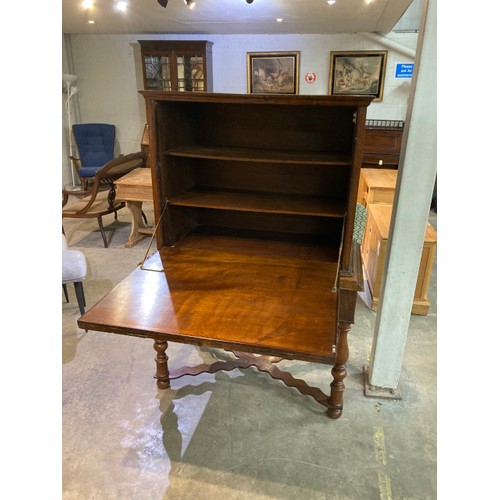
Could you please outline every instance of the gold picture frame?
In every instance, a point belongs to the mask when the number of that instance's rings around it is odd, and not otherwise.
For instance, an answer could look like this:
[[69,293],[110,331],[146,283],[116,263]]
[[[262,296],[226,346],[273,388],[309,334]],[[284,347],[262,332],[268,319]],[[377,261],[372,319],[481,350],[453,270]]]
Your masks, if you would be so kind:
[[382,101],[387,59],[387,51],[347,51],[337,52],[331,51],[330,68],[329,91],[330,95],[375,95],[374,101]]
[[300,52],[296,51],[288,52],[247,52],[247,91],[251,94],[299,94],[299,72]]

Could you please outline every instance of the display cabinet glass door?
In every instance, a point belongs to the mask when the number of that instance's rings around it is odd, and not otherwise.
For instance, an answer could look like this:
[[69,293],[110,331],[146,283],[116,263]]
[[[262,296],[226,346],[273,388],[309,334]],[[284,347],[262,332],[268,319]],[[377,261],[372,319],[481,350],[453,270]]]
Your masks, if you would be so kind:
[[178,91],[205,91],[205,81],[203,56],[199,55],[177,55],[177,77]]
[[170,58],[167,56],[146,56],[144,59],[144,63],[146,75],[147,88],[151,89],[166,90],[172,90],[172,83],[170,67]]

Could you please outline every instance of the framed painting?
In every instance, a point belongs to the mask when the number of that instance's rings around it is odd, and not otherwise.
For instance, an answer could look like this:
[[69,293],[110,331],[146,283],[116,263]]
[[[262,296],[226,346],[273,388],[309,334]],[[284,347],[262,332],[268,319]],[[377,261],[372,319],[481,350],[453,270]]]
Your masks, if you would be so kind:
[[331,52],[330,70],[329,93],[332,95],[375,95],[374,101],[382,101],[387,55],[387,51],[360,51],[358,52]]
[[271,52],[259,53],[249,52],[247,55],[247,81],[248,93],[283,94],[298,94],[299,70],[299,52]]

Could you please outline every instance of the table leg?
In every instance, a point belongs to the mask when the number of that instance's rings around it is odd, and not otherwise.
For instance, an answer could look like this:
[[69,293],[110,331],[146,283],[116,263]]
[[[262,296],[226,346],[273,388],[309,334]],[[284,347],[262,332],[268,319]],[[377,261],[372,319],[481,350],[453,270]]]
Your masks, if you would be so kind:
[[126,201],[126,205],[130,211],[132,216],[132,220],[131,231],[127,244],[125,245],[127,248],[131,248],[145,237],[145,234],[140,232],[141,229],[145,229],[146,227],[143,222],[142,215],[142,201]]
[[154,339],[154,348],[157,353],[157,355],[155,359],[156,363],[156,373],[157,385],[158,389],[166,389],[170,388],[170,383],[168,365],[168,357],[165,352],[167,348],[167,341]]
[[347,335],[351,327],[350,323],[339,322],[339,337],[337,347],[337,357],[336,362],[332,369],[333,381],[331,384],[331,394],[329,404],[330,406],[327,411],[327,415],[331,418],[336,419],[342,415],[343,407],[343,399],[344,385],[343,381],[347,374],[346,369],[346,365],[349,354]]

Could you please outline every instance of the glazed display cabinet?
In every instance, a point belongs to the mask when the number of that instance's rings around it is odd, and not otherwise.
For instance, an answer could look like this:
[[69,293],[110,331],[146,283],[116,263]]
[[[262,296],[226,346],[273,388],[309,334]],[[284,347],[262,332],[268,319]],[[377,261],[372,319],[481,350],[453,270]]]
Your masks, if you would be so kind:
[[144,89],[149,90],[176,91],[191,91],[195,92],[204,91],[212,91],[212,42],[206,41],[151,40],[138,40],[141,47],[141,57]]

